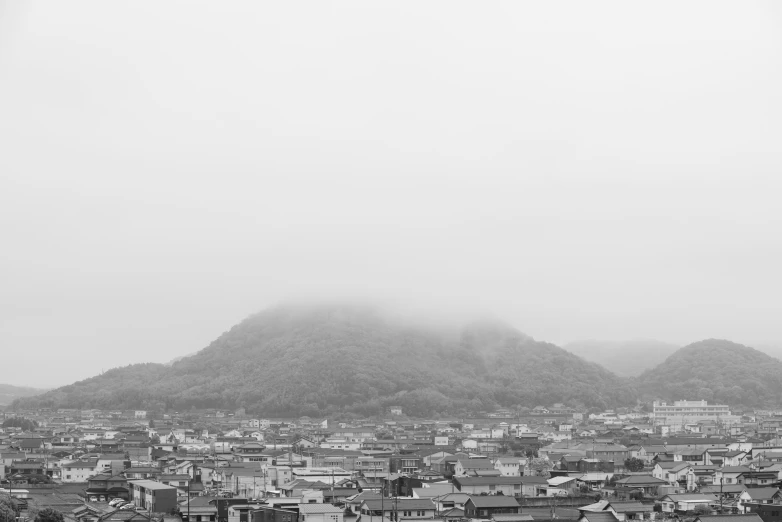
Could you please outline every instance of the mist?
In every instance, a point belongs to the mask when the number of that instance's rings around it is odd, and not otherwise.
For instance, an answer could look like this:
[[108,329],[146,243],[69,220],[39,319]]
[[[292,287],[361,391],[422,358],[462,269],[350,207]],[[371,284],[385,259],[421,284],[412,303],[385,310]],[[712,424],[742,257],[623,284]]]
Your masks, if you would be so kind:
[[536,339],[560,344],[582,339],[655,339],[680,345],[711,337],[769,346],[782,340],[779,322],[782,256],[780,195],[782,164],[782,7],[775,2],[539,3],[317,3],[283,4],[180,2],[152,3],[80,1],[62,2],[0,2],[0,364],[5,370],[0,382],[41,387],[66,384],[130,362],[163,362],[200,349],[248,315],[278,303],[351,299],[382,303],[435,320],[497,317]]

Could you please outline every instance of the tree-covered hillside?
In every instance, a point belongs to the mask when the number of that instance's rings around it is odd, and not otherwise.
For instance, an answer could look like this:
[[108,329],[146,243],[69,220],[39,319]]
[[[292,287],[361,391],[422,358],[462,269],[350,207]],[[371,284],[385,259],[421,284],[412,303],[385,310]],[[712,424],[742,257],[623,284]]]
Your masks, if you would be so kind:
[[750,406],[777,405],[782,404],[782,362],[755,349],[725,340],[710,339],[691,344],[677,351],[657,367],[644,373],[639,380],[639,384],[645,395],[669,400],[682,399],[704,399],[719,403]]
[[32,399],[18,400],[15,406],[171,409],[244,407],[247,411],[268,414],[320,414],[342,410],[374,415],[390,405],[400,404],[408,414],[415,415],[556,403],[602,407],[635,404],[638,393],[627,381],[554,345],[538,342],[505,325],[479,324],[464,328],[438,329],[401,324],[369,309],[346,306],[280,307],[251,316],[194,355],[168,365],[144,364],[119,368]]

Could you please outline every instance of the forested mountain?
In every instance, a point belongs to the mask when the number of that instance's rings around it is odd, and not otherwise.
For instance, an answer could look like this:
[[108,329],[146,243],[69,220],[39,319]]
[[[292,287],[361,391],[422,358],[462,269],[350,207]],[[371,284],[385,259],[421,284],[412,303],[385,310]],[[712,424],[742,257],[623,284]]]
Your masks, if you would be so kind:
[[37,395],[42,393],[46,390],[27,387],[23,387],[4,384],[0,384],[0,405],[7,405],[12,403],[17,398]]
[[635,404],[637,395],[633,386],[596,364],[590,363],[554,345],[538,342],[513,329],[501,324],[475,324],[467,327],[435,328],[407,325],[366,308],[346,306],[290,307],[274,308],[249,317],[196,354],[166,365],[143,364],[114,369],[92,378],[51,391],[38,398],[17,400],[15,406],[175,409],[215,407],[224,408],[245,408],[249,412],[272,414],[320,414],[342,410],[374,415],[390,405],[401,405],[407,414],[416,415],[557,403],[602,407]]
[[653,368],[661,363],[678,349],[677,345],[649,339],[642,339],[638,340],[616,341],[583,340],[565,344],[565,349],[589,361],[597,363],[620,376],[627,377],[637,376],[645,371]]
[[733,405],[757,406],[782,404],[782,362],[758,350],[725,340],[710,339],[691,344],[680,349],[658,366],[641,375],[638,382],[641,389],[647,396],[671,400],[680,399],[701,399]]

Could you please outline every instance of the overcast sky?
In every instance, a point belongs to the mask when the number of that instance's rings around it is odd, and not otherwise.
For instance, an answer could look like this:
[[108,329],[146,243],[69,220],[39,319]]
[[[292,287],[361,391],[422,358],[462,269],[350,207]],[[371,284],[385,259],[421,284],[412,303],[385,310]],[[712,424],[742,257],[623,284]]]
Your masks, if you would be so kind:
[[200,349],[250,313],[291,298],[360,296],[445,312],[471,310],[495,314],[540,340],[655,338],[682,344],[713,336],[750,344],[782,340],[782,4],[771,2],[286,2],[0,2],[0,382],[38,386],[61,385],[130,362],[163,361]]

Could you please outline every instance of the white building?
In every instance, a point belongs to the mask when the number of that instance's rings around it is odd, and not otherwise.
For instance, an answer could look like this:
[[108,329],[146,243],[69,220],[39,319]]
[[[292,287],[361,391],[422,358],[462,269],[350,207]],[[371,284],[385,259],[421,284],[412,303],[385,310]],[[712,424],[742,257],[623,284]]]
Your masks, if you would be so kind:
[[666,402],[656,401],[653,404],[653,412],[652,417],[654,425],[658,426],[668,426],[671,431],[682,431],[685,425],[695,423],[702,420],[708,420],[719,421],[732,416],[728,405],[709,405],[707,401],[703,400],[695,401],[684,401],[676,401],[670,406]]

